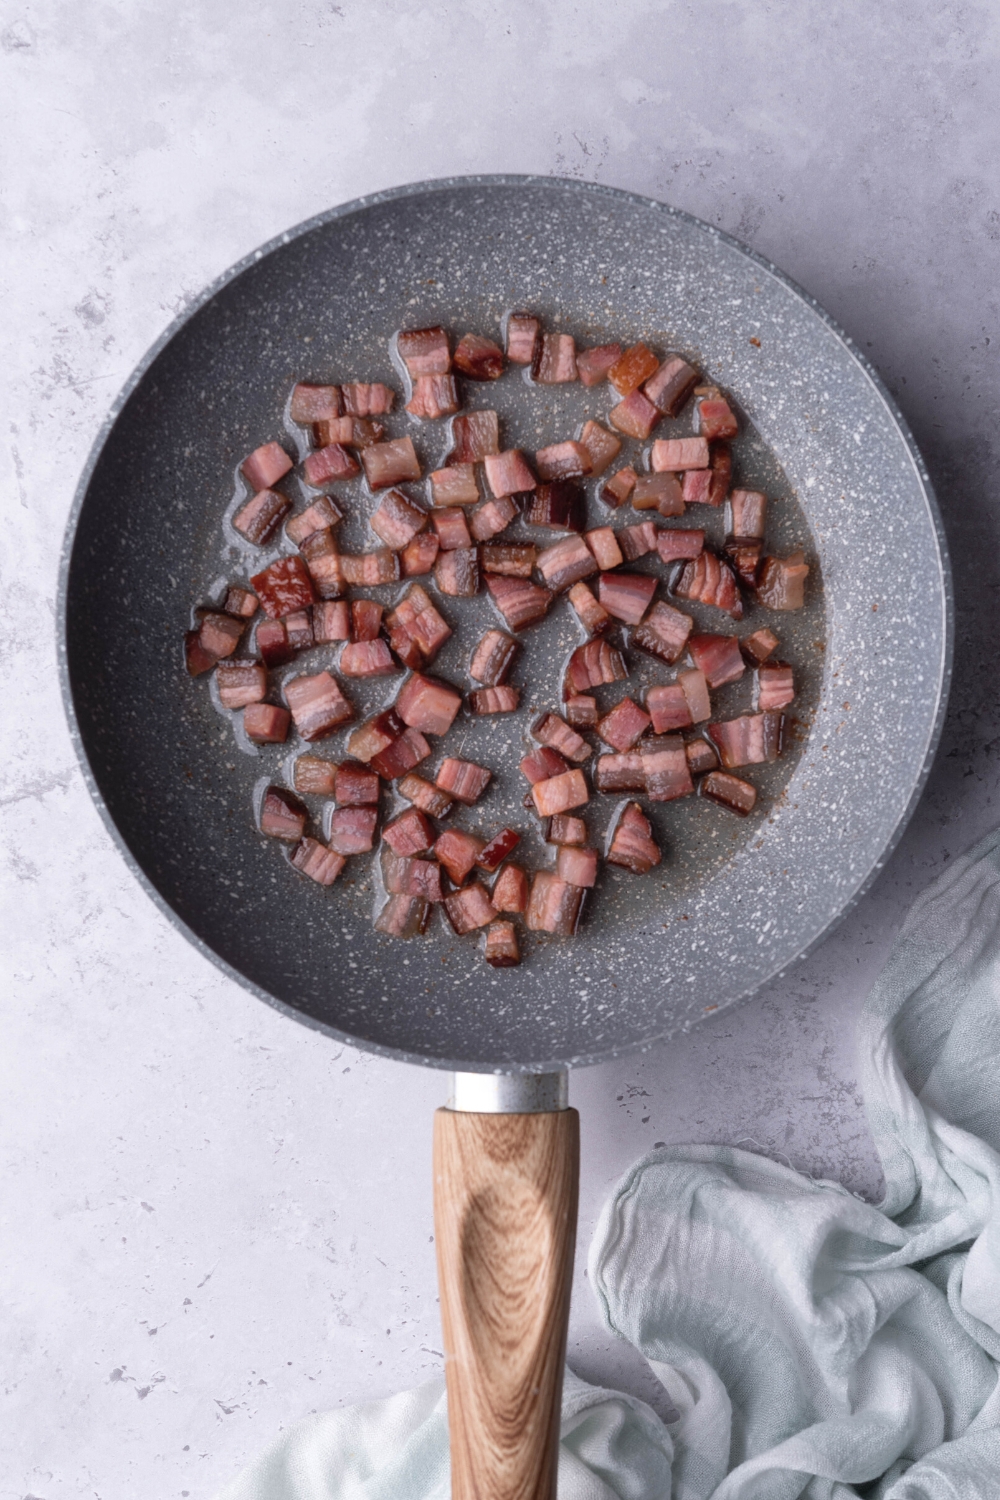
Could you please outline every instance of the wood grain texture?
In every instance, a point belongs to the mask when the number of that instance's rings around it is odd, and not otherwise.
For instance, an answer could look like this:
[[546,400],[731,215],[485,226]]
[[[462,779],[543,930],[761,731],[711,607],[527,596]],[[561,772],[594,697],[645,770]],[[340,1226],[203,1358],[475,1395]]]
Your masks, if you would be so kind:
[[579,1166],[579,1117],[575,1110],[541,1114],[474,1114],[442,1109],[436,1113],[434,1139],[435,1229],[447,1382],[452,1474],[451,1500],[555,1500],[560,1402],[566,1344],[577,1215]]

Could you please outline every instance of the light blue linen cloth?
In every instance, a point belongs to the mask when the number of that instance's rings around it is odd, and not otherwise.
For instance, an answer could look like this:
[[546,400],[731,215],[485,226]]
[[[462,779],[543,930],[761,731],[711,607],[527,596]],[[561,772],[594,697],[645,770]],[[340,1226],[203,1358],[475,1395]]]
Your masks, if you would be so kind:
[[[627,1173],[604,1210],[590,1253],[590,1276],[608,1325],[644,1353],[669,1394],[677,1418],[666,1424],[635,1398],[591,1387],[567,1372],[559,1472],[560,1500],[944,1500],[1000,1500],[1000,836],[997,832],[955,863],[916,903],[865,1008],[860,1031],[862,1086],[888,1189],[880,1207],[865,1204],[834,1182],[812,1180],[759,1156],[726,1147],[670,1147],[650,1153]],[[225,1490],[218,1500],[448,1500],[447,1410],[440,1380],[385,1400],[309,1418],[292,1428]]]

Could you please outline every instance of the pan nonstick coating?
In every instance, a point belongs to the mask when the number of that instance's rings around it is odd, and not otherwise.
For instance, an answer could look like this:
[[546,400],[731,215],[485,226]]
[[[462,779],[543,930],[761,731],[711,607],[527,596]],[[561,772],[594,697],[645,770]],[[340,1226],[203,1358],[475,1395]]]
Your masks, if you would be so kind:
[[[883,386],[846,339],[796,286],[729,238],[661,204],[590,184],[533,178],[470,178],[403,188],[336,209],[266,247],[211,287],[149,354],[116,404],[78,488],[62,574],[63,680],[71,724],[97,804],[156,901],[209,956],[269,1002],[356,1045],[414,1061],[470,1069],[542,1068],[589,1063],[645,1047],[750,994],[815,944],[874,877],[913,808],[933,756],[945,703],[950,661],[950,583],[939,519],[922,462]],[[746,822],[697,799],[655,811],[667,852],[661,869],[643,880],[607,867],[575,941],[534,941],[520,970],[488,970],[474,941],[437,936],[404,944],[373,932],[374,860],[358,860],[330,892],[313,889],[252,826],[254,786],[280,774],[283,752],[248,755],[204,685],[185,676],[180,645],[193,605],[256,567],[221,525],[240,458],[262,440],[289,439],[282,410],[294,379],[392,379],[386,344],[395,328],[433,323],[496,334],[504,310],[527,305],[583,343],[639,339],[687,353],[738,401],[746,429],[737,447],[738,480],[777,495],[767,540],[778,551],[802,543],[815,563],[810,608],[778,627],[803,686],[790,756],[758,777],[759,807]],[[494,766],[497,783],[468,826],[528,825],[516,763],[528,714],[468,725],[448,749]],[[527,449],[566,435],[583,413],[578,388],[538,393],[509,373],[499,387],[476,391],[473,405],[500,404]],[[561,662],[576,640],[564,608],[526,639],[523,702],[556,709]],[[459,628],[434,668],[463,686],[468,635],[491,624],[483,599],[443,603]],[[430,463],[442,442],[422,428],[415,437]],[[737,694],[717,707],[723,716],[745,707]],[[366,710],[384,693],[355,693]],[[529,865],[544,857],[528,836]]]

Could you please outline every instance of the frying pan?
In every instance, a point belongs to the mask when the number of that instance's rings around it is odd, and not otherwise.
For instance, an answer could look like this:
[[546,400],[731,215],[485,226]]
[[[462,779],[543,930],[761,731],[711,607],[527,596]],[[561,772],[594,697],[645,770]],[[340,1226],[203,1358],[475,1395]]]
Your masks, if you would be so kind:
[[[471,177],[398,188],[339,207],[285,234],[223,275],[161,337],[126,385],[99,437],[77,490],[64,553],[60,599],[62,684],[70,725],[93,798],[126,859],[158,905],[213,962],[281,1011],[357,1047],[455,1072],[451,1102],[435,1125],[435,1205],[456,1497],[547,1497],[554,1493],[555,1440],[576,1212],[577,1116],[566,1107],[566,1069],[646,1048],[752,993],[812,947],[860,896],[894,845],[919,795],[937,743],[950,676],[951,596],[944,538],[927,474],[905,424],[872,368],[816,304],[777,270],[722,233],[661,203],[587,183],[526,177]],[[743,431],[734,448],[738,482],[773,495],[767,542],[778,553],[803,545],[813,566],[806,610],[781,618],[782,654],[794,663],[799,691],[789,753],[758,776],[759,806],[745,822],[697,798],[653,810],[664,865],[644,880],[607,866],[574,941],[535,941],[519,970],[486,970],[474,943],[437,935],[403,945],[371,929],[379,878],[372,858],[329,892],[309,888],[255,831],[250,809],[261,782],[281,778],[284,749],[255,754],[183,665],[179,644],[193,605],[217,597],[221,579],[246,577],[262,563],[219,518],[239,501],[238,462],[271,437],[293,446],[283,407],[294,380],[392,379],[387,344],[397,327],[433,324],[496,334],[505,310],[526,305],[583,344],[643,340],[687,355],[737,402]],[[546,857],[522,810],[516,765],[533,708],[558,707],[561,664],[576,641],[566,608],[532,631],[518,679],[529,713],[461,723],[459,753],[495,768],[495,779],[471,826],[521,826],[528,866]],[[562,437],[609,404],[576,386],[537,389],[511,370],[496,387],[472,389],[471,405],[497,406],[511,439],[529,450]],[[444,602],[456,631],[433,670],[464,685],[464,652],[486,623],[483,598]],[[427,467],[437,467],[448,443],[423,426],[413,435]],[[349,551],[366,546],[361,488],[344,529]],[[745,706],[737,683],[716,701],[721,718]],[[362,712],[372,712],[384,686],[351,688]],[[657,677],[655,663],[635,663],[629,690]],[[590,804],[596,837],[610,816]]]

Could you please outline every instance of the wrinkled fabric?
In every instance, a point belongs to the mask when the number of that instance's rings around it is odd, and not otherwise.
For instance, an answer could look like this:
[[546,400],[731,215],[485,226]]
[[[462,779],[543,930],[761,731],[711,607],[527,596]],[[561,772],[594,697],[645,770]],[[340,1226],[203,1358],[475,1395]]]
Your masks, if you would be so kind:
[[[862,1014],[859,1076],[887,1187],[881,1205],[865,1204],[836,1183],[813,1179],[733,1147],[665,1147],[646,1156],[620,1182],[604,1211],[590,1251],[590,1277],[608,1326],[644,1353],[677,1414],[666,1424],[637,1399],[592,1387],[566,1373],[559,1475],[560,1500],[992,1500],[1000,1491],[1000,834],[993,834],[951,867],[915,904]],[[449,1492],[446,1409],[442,1381],[389,1399],[312,1418],[291,1429],[218,1500],[444,1500]]]

